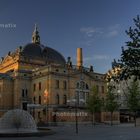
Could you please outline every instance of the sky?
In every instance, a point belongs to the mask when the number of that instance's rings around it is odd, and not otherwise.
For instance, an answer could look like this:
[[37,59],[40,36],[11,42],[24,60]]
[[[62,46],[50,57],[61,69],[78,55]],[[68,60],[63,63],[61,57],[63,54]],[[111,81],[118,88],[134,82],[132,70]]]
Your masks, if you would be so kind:
[[[119,59],[121,54],[121,47],[125,46],[125,42],[129,40],[125,32],[130,26],[134,26],[133,22],[133,18],[140,14],[140,0],[0,0],[0,57],[6,56],[9,51],[13,52],[16,48],[20,46],[24,46],[31,42],[31,38],[34,28],[34,24],[37,23],[41,39],[41,44],[48,46],[60,52],[66,59],[70,56],[74,65],[76,64],[76,49],[80,47],[83,51],[84,66],[89,67],[93,65],[95,72],[102,73],[106,73],[111,67],[111,62],[115,59]],[[6,25],[10,23],[10,27],[3,27],[3,25]]]

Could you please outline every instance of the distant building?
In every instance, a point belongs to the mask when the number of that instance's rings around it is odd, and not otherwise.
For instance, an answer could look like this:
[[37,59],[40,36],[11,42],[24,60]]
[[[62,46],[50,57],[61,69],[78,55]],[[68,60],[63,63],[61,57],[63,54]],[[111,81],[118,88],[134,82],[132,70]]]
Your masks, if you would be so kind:
[[[78,111],[86,112],[85,107],[87,99],[90,93],[90,89],[94,86],[97,86],[101,98],[105,98],[106,84],[104,78],[104,74],[95,73],[92,66],[89,68],[85,68],[83,65],[82,47],[77,49],[77,64],[73,65],[70,57],[69,56],[66,62],[65,58],[59,52],[47,46],[42,45],[40,39],[39,32],[36,26],[32,36],[32,43],[26,44],[28,45],[18,47],[14,52],[9,52],[6,56],[1,58],[0,67],[0,115],[9,110],[15,108],[20,108],[29,111],[33,116],[35,118],[36,122],[41,121],[47,122],[48,121],[66,121],[74,119],[71,114],[67,114],[74,111],[75,103],[78,107]],[[97,119],[99,121],[104,121],[105,118],[103,113],[99,113]],[[90,119],[88,118],[90,117],[85,115],[84,117],[79,117],[79,119],[84,120]]]
[[115,93],[117,97],[116,99],[119,105],[120,121],[121,122],[129,122],[134,120],[134,116],[133,115],[129,109],[127,103],[128,89],[131,84],[131,83],[133,79],[133,75],[130,79],[126,80],[121,80],[115,79],[121,72],[121,64],[117,63],[114,59],[114,62],[112,64],[112,69],[108,71],[108,73],[106,75],[107,85],[110,85],[115,87],[114,92]]

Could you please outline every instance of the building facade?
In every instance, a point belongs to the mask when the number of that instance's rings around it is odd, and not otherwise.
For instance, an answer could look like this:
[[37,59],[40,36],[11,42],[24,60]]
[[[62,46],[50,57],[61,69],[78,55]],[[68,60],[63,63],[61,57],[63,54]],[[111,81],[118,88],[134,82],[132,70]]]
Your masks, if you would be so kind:
[[[64,121],[71,120],[75,119],[65,113],[73,112],[75,107],[78,107],[78,112],[82,111],[83,113],[87,112],[85,109],[87,99],[93,86],[97,86],[100,97],[103,98],[105,97],[106,85],[104,78],[104,74],[95,73],[92,66],[89,68],[84,67],[83,64],[82,48],[77,48],[77,64],[73,65],[70,57],[67,58],[67,60],[57,51],[49,47],[45,46],[41,44],[40,39],[39,33],[37,27],[35,27],[32,37],[32,43],[26,44],[28,45],[18,47],[14,52],[9,52],[6,56],[1,58],[0,67],[0,115],[1,115],[10,109],[18,108],[22,109],[27,110],[32,114],[36,121],[36,122],[41,121],[47,122],[52,121]],[[104,113],[100,113],[97,118],[100,122],[105,120]],[[78,119],[85,120],[90,117],[85,115],[85,116]]]

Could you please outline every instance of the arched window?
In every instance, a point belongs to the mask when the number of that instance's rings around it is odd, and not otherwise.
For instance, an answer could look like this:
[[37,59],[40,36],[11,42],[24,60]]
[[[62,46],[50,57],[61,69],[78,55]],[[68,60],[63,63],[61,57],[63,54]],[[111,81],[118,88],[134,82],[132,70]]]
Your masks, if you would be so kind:
[[66,91],[67,87],[67,82],[65,81],[63,81],[63,87]]
[[67,96],[65,94],[63,97],[63,104],[65,104],[66,106],[67,100]]
[[79,88],[79,83],[78,81],[76,88]]
[[41,90],[41,82],[39,82],[39,90]]
[[86,89],[89,89],[88,84],[86,84]]
[[33,101],[35,105],[36,99],[36,97],[33,97]]
[[82,81],[78,81],[76,85],[76,92],[75,99],[76,99],[78,104],[80,105],[81,103],[81,105],[86,104],[88,97],[89,92],[89,88],[88,84],[84,81],[80,80]]
[[39,104],[41,104],[41,96],[39,96]]
[[25,93],[26,98],[28,95],[28,90],[26,88]]
[[59,104],[59,94],[57,94],[56,97],[56,104]]
[[24,97],[24,89],[22,89],[22,97]]

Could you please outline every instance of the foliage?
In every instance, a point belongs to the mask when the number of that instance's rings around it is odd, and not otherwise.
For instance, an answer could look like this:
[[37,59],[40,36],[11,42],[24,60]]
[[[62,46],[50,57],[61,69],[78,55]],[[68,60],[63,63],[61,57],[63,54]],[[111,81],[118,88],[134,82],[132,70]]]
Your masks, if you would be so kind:
[[108,85],[108,91],[106,96],[105,105],[105,109],[110,112],[111,118],[111,126],[112,124],[112,120],[113,112],[117,110],[119,106],[117,100],[117,95],[114,93],[115,87],[110,85],[109,87]]
[[140,18],[138,15],[137,17],[133,19],[134,23],[135,26],[133,28],[131,27],[127,30],[126,31],[127,36],[131,39],[130,40],[126,42],[126,47],[128,48],[124,49],[124,47],[122,47],[122,51],[121,58],[118,62],[118,63],[121,68],[121,72],[119,74],[119,79],[122,80],[126,80],[130,79],[132,75],[135,77],[135,80],[140,79]]
[[89,111],[93,116],[92,123],[94,121],[95,122],[94,118],[95,119],[95,117],[94,117],[95,113],[96,113],[101,111],[102,103],[102,101],[99,96],[98,92],[97,87],[94,86],[91,91],[91,92],[87,101],[87,108]]
[[128,90],[127,103],[129,109],[131,109],[129,110],[133,112],[135,123],[135,128],[136,126],[136,114],[138,110],[140,107],[140,98],[139,85],[138,81],[132,81],[132,82],[129,87]]
[[139,89],[139,85],[137,81],[133,81],[130,85],[130,87],[128,89],[127,103],[130,110],[134,112],[138,110],[140,107],[140,96]]

